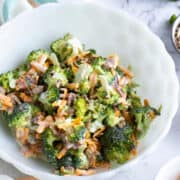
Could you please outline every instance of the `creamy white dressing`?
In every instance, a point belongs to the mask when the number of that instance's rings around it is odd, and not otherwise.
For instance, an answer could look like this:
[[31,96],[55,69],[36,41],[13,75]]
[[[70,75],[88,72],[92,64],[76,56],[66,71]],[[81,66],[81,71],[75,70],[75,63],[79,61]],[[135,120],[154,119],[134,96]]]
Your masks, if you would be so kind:
[[78,71],[75,76],[75,82],[78,83],[83,80],[85,79],[89,79],[88,78],[90,74],[93,70],[91,66],[88,64],[81,64],[79,67]]
[[69,43],[71,46],[72,44],[73,50],[73,54],[77,55],[75,54],[79,54],[79,51],[80,53],[83,49],[83,47],[81,43],[77,38],[74,37],[70,39],[66,42]]

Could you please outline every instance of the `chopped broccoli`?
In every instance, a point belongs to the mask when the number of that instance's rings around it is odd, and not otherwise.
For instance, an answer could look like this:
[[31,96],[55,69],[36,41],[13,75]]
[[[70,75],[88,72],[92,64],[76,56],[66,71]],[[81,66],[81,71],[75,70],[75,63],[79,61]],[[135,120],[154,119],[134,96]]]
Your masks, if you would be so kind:
[[111,92],[110,90],[109,93],[102,87],[101,87],[97,89],[97,97],[100,102],[107,105],[111,105],[118,102],[119,98],[119,95],[113,88]]
[[8,92],[10,92],[13,88],[14,87],[15,89],[15,85],[12,86],[12,85],[11,81],[12,83],[14,79],[15,81],[14,76],[14,75],[12,71],[9,71],[9,72],[1,74],[0,77],[0,85]]
[[79,91],[77,91],[81,94],[87,94],[90,90],[90,84],[88,80],[83,80],[85,81],[81,81],[79,85]]
[[84,169],[88,169],[89,165],[89,162],[87,157],[84,152],[77,150],[72,150],[74,151],[69,151],[66,156],[65,156],[59,160],[58,159],[57,165],[58,163],[58,168],[64,167],[67,168],[74,167],[72,168]]
[[69,141],[73,142],[74,143],[78,142],[80,140],[84,139],[85,135],[86,129],[84,125],[77,125],[73,127],[73,131],[70,135],[69,137]]
[[102,147],[102,152],[106,160],[111,161],[115,161],[118,163],[122,163],[126,162],[129,158],[131,152],[135,147],[135,143],[133,139],[132,140],[133,130],[131,126],[127,124],[122,128],[118,127],[119,126],[112,127],[107,129],[101,137],[100,140]]
[[33,61],[36,61],[39,57],[40,59],[40,56],[44,54],[48,56],[49,57],[50,56],[49,52],[45,51],[47,50],[40,49],[39,50],[33,51],[28,55],[27,59],[27,63],[29,63]]
[[48,112],[48,113],[52,113],[54,109],[52,105],[52,103],[56,101],[57,99],[58,101],[59,95],[59,90],[55,87],[49,87],[46,91],[41,93],[39,99],[39,101],[43,104],[44,110]]
[[77,117],[79,117],[84,118],[85,114],[87,111],[87,104],[85,99],[81,97],[79,97],[75,102],[75,108],[76,112],[75,112]]
[[106,112],[107,116],[106,117],[106,122],[108,126],[113,127],[120,122],[120,118],[116,116],[114,110],[112,108],[108,108]]
[[16,128],[22,127],[26,127],[30,126],[31,122],[30,120],[39,112],[39,108],[31,104],[25,103],[15,106],[13,113],[12,113],[8,115],[7,116],[8,121],[9,123],[9,127]]
[[74,154],[74,164],[75,168],[82,169],[88,169],[89,165],[89,162],[87,157],[84,152],[78,151]]
[[137,136],[140,138],[142,138],[146,133],[152,121],[152,118],[150,116],[150,112],[152,112],[156,115],[160,115],[159,114],[161,110],[162,109],[157,110],[148,106],[143,107],[143,106],[141,107],[135,107],[131,110],[132,112],[133,117],[134,115],[136,126]]
[[54,135],[51,129],[46,129],[42,136],[42,144],[43,150],[45,157],[49,163],[55,166],[57,166],[57,163],[58,161],[56,157],[58,153],[58,151],[55,146],[55,144],[54,146],[55,142],[60,141],[60,138]]
[[68,80],[67,82],[66,74],[64,72],[60,67],[61,66],[51,66],[46,72],[44,76],[44,81],[49,87],[54,86],[56,86],[58,88],[61,86],[65,86],[63,85],[67,84]]
[[104,72],[104,69],[102,67],[105,62],[105,58],[99,56],[98,58],[97,56],[97,58],[93,60],[92,65],[93,69],[101,74],[105,73]]
[[82,51],[83,48],[82,45],[79,40],[75,38],[71,35],[70,34],[66,34],[64,37],[64,38],[59,39],[55,41],[51,44],[51,49],[60,59],[62,61],[66,60],[66,59],[72,55],[75,55]]

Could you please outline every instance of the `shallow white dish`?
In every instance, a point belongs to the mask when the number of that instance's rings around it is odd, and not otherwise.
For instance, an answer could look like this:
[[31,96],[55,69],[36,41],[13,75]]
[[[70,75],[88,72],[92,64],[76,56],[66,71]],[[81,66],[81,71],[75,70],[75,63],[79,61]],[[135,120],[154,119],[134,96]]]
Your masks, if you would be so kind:
[[180,178],[180,156],[178,156],[174,158],[169,161],[161,168],[156,177],[155,180],[177,180],[178,178],[179,176]]
[[[120,10],[110,9],[94,4],[85,2],[75,3],[64,2],[57,4],[50,4],[44,5],[37,9],[28,11],[20,15],[10,22],[0,28],[0,72],[4,72],[13,68],[23,61],[31,50],[41,48],[47,48],[50,42],[63,35],[68,31],[78,37],[89,48],[93,48],[97,50],[98,54],[105,55],[115,52],[121,57],[121,61],[125,66],[132,65],[136,81],[141,85],[138,91],[142,98],[148,98],[154,106],[158,107],[161,103],[163,106],[162,115],[155,120],[145,138],[141,141],[138,149],[139,153],[137,157],[125,164],[107,171],[103,172],[87,177],[83,177],[83,179],[92,179],[96,178],[105,179],[119,171],[127,170],[136,162],[143,157],[148,155],[165,136],[168,132],[170,128],[172,120],[176,112],[178,105],[178,90],[179,86],[175,71],[173,60],[168,54],[161,40],[156,36],[144,25]],[[24,158],[18,148],[6,125],[0,122],[0,157],[6,161],[12,164],[17,168],[24,173],[29,174],[44,180],[74,179],[74,180],[82,177],[60,177],[52,174],[52,170],[47,164],[41,161]]]

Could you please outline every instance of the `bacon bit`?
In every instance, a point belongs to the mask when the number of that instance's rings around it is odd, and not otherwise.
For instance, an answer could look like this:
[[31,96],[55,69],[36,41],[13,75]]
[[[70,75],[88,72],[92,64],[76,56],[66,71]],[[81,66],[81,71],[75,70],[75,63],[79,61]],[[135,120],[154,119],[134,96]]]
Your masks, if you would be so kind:
[[0,102],[2,106],[2,109],[5,110],[8,108],[12,108],[13,107],[13,103],[11,98],[3,94],[0,94]]
[[60,159],[65,156],[66,153],[68,149],[66,148],[68,147],[64,147],[57,155],[57,159]]
[[80,176],[87,175],[91,175],[96,173],[97,172],[93,169],[85,170],[79,169],[75,169],[75,175]]
[[43,133],[46,128],[51,126],[54,122],[54,120],[52,116],[48,115],[43,121],[41,120],[36,123],[39,125],[37,129],[36,128],[36,132],[40,134]]
[[103,168],[107,169],[111,168],[111,164],[108,162],[96,162],[96,168]]
[[93,94],[94,88],[96,86],[97,82],[97,74],[98,73],[95,72],[91,73],[91,74],[89,78],[90,80],[91,94]]
[[6,90],[2,87],[0,85],[0,94],[5,94],[6,92]]
[[105,66],[109,68],[116,69],[116,68],[119,64],[120,61],[118,55],[117,54],[113,54],[109,56],[105,64]]
[[149,102],[148,99],[144,99],[144,106],[149,106]]
[[131,118],[129,112],[123,111],[122,114],[125,119],[125,120],[130,122],[131,120]]
[[17,128],[16,131],[16,137],[20,143],[25,144],[26,144],[28,140],[29,130],[28,128]]
[[32,103],[30,102],[34,102],[33,101],[32,97],[29,96],[24,93],[20,93],[19,97],[20,97],[22,101]]
[[36,95],[41,93],[42,91],[43,93],[44,86],[38,85],[40,86],[37,86],[32,89],[32,93]]
[[15,103],[20,104],[21,104],[21,102],[19,98],[14,94],[16,93],[11,93],[7,95],[7,96],[11,98],[13,102],[13,104],[17,104]]
[[124,67],[120,65],[118,66],[121,71],[124,71],[122,72],[130,78],[134,78],[132,77],[134,76],[132,72],[131,72],[127,69]]
[[41,153],[42,155],[42,144],[41,143],[37,143],[35,144],[29,144],[23,149],[22,150],[23,153],[25,157],[29,158],[30,157],[38,157]]
[[71,105],[76,97],[76,94],[72,93],[69,93],[68,96],[68,105]]
[[67,88],[71,90],[75,90],[78,89],[79,85],[78,83],[69,83],[67,86]]
[[106,128],[107,127],[102,127],[102,128],[95,132],[93,136],[93,138],[101,136]]

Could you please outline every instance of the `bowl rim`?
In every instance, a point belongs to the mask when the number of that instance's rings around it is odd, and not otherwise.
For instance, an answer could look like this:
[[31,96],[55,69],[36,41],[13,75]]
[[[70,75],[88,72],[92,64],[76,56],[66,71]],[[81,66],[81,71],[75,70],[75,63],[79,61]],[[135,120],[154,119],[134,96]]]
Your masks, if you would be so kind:
[[[100,3],[80,0],[75,1],[67,1],[63,0],[59,3],[50,3],[44,4],[37,8],[28,10],[16,16],[15,18],[8,22],[4,24],[0,27],[0,34],[5,29],[9,27],[12,23],[18,21],[19,17],[31,15],[34,11],[38,11],[41,9],[51,8],[55,6],[70,5],[76,5],[80,6],[85,5],[92,6],[96,8],[102,9],[114,14],[123,15],[131,19],[132,22],[135,22],[139,26],[151,36],[151,38],[159,44],[159,49],[162,49],[163,52],[167,58],[169,62],[168,62],[172,69],[173,73],[173,78],[172,78],[174,86],[174,90],[173,94],[176,99],[175,101],[174,99],[174,107],[171,111],[170,113],[168,122],[165,129],[163,130],[162,135],[158,137],[154,143],[150,145],[147,149],[135,158],[122,165],[119,167],[98,173],[95,174],[90,176],[85,176],[81,177],[73,176],[63,177],[68,179],[71,177],[74,179],[85,178],[85,177],[90,179],[99,176],[108,177],[118,172],[123,171],[137,163],[137,161],[144,159],[145,157],[154,151],[157,146],[165,137],[168,133],[170,129],[172,122],[173,119],[176,113],[178,108],[178,104],[179,86],[179,82],[176,74],[174,62],[172,58],[168,53],[163,43],[160,38],[156,35],[144,24],[136,18],[130,15],[125,11],[116,7],[108,7],[105,5]],[[11,164],[17,169],[21,172],[30,175],[32,175],[38,178],[45,177],[49,178],[50,179],[57,177],[59,177],[57,175],[48,173],[49,172],[44,172],[25,166],[20,162],[18,162],[12,159],[9,155],[5,153],[0,151],[0,158],[7,162]]]

